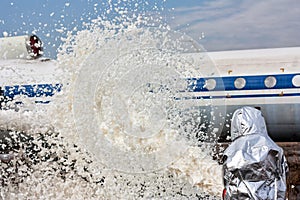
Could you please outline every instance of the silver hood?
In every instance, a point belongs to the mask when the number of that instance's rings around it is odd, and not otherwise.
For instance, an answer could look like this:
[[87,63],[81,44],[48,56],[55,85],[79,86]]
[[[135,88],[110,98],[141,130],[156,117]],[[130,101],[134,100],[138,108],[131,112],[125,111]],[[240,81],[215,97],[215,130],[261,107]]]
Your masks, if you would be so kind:
[[232,142],[224,152],[224,156],[225,160],[223,165],[224,179],[224,184],[226,191],[225,199],[285,199],[286,183],[287,163],[282,150],[268,135],[264,118],[259,110],[251,107],[243,107],[243,108],[236,110],[233,115],[231,125],[231,136]]
[[267,132],[265,121],[260,111],[254,108],[250,107],[243,107],[243,108],[236,110],[233,115],[231,125],[231,139],[232,141],[239,137],[244,135],[257,134],[261,135],[265,137],[268,135]]

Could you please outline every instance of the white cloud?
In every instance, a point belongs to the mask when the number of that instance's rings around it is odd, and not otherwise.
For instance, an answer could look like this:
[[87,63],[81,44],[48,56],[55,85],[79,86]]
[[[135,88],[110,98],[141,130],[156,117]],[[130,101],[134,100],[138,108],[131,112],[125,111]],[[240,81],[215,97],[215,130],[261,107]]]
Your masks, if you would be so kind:
[[209,50],[238,49],[273,47],[300,46],[299,34],[300,32],[300,5],[298,0],[280,0],[258,1],[249,0],[237,1],[231,1],[210,1],[201,6],[188,8],[188,7],[175,8],[175,18],[171,24],[173,28],[182,30],[186,32],[197,39],[204,31],[206,38],[200,42]]

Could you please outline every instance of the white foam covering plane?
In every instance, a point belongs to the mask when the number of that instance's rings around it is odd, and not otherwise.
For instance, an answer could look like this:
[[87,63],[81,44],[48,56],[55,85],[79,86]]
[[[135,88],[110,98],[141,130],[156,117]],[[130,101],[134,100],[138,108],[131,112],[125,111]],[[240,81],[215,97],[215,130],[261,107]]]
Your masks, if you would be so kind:
[[[277,141],[300,141],[300,47],[292,47],[288,48],[264,49],[231,51],[209,52],[208,55],[211,59],[218,70],[218,74],[214,74],[204,77],[190,78],[193,82],[192,89],[195,99],[214,99],[214,106],[226,106],[227,117],[229,120],[234,110],[242,106],[253,106],[261,110],[264,115],[270,135]],[[42,54],[41,42],[36,35],[31,36],[23,36],[7,38],[0,38],[0,82],[2,101],[7,102],[21,95],[26,96],[32,99],[37,103],[47,103],[51,102],[51,97],[63,89],[63,86],[49,75],[55,72],[57,65],[55,60],[46,59],[40,58]],[[224,125],[220,140],[225,140],[230,127]],[[196,53],[191,55],[196,60],[201,58]]]

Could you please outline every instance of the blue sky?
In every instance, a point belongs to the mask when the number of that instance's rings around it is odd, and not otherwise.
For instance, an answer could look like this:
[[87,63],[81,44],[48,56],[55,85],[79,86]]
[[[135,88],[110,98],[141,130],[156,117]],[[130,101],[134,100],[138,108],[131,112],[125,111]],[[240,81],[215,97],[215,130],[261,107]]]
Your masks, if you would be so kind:
[[[110,0],[113,2],[124,2],[117,5],[126,7],[130,10],[135,2],[139,4],[137,12],[150,14],[155,6],[159,7],[159,12],[164,19],[173,29],[186,33],[203,45],[206,50],[211,51],[242,49],[300,46],[300,4],[299,0],[270,0],[266,1],[250,0],[147,0],[148,2],[141,0]],[[60,37],[67,31],[75,27],[82,30],[82,22],[88,22],[92,19],[106,12],[109,6],[108,1],[90,0],[58,0],[32,0],[28,1],[20,0],[0,0],[0,35],[6,32],[12,35],[21,35],[34,33],[38,35],[44,43],[46,56],[54,58],[56,54],[56,49],[61,43]]]

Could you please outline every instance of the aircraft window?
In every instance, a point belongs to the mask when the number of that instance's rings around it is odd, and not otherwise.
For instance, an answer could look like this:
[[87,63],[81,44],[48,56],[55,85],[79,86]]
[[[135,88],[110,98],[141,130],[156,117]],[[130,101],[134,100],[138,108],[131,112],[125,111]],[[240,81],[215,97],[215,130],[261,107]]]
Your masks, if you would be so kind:
[[209,90],[213,90],[216,86],[216,80],[214,79],[207,79],[205,82],[205,88],[207,88]]
[[296,87],[300,87],[300,75],[295,75],[292,80],[293,85]]
[[235,88],[240,89],[244,88],[246,84],[246,80],[243,78],[237,78],[234,82],[234,84]]
[[264,83],[267,88],[272,88],[276,85],[277,81],[275,77],[273,76],[269,76],[265,79]]

